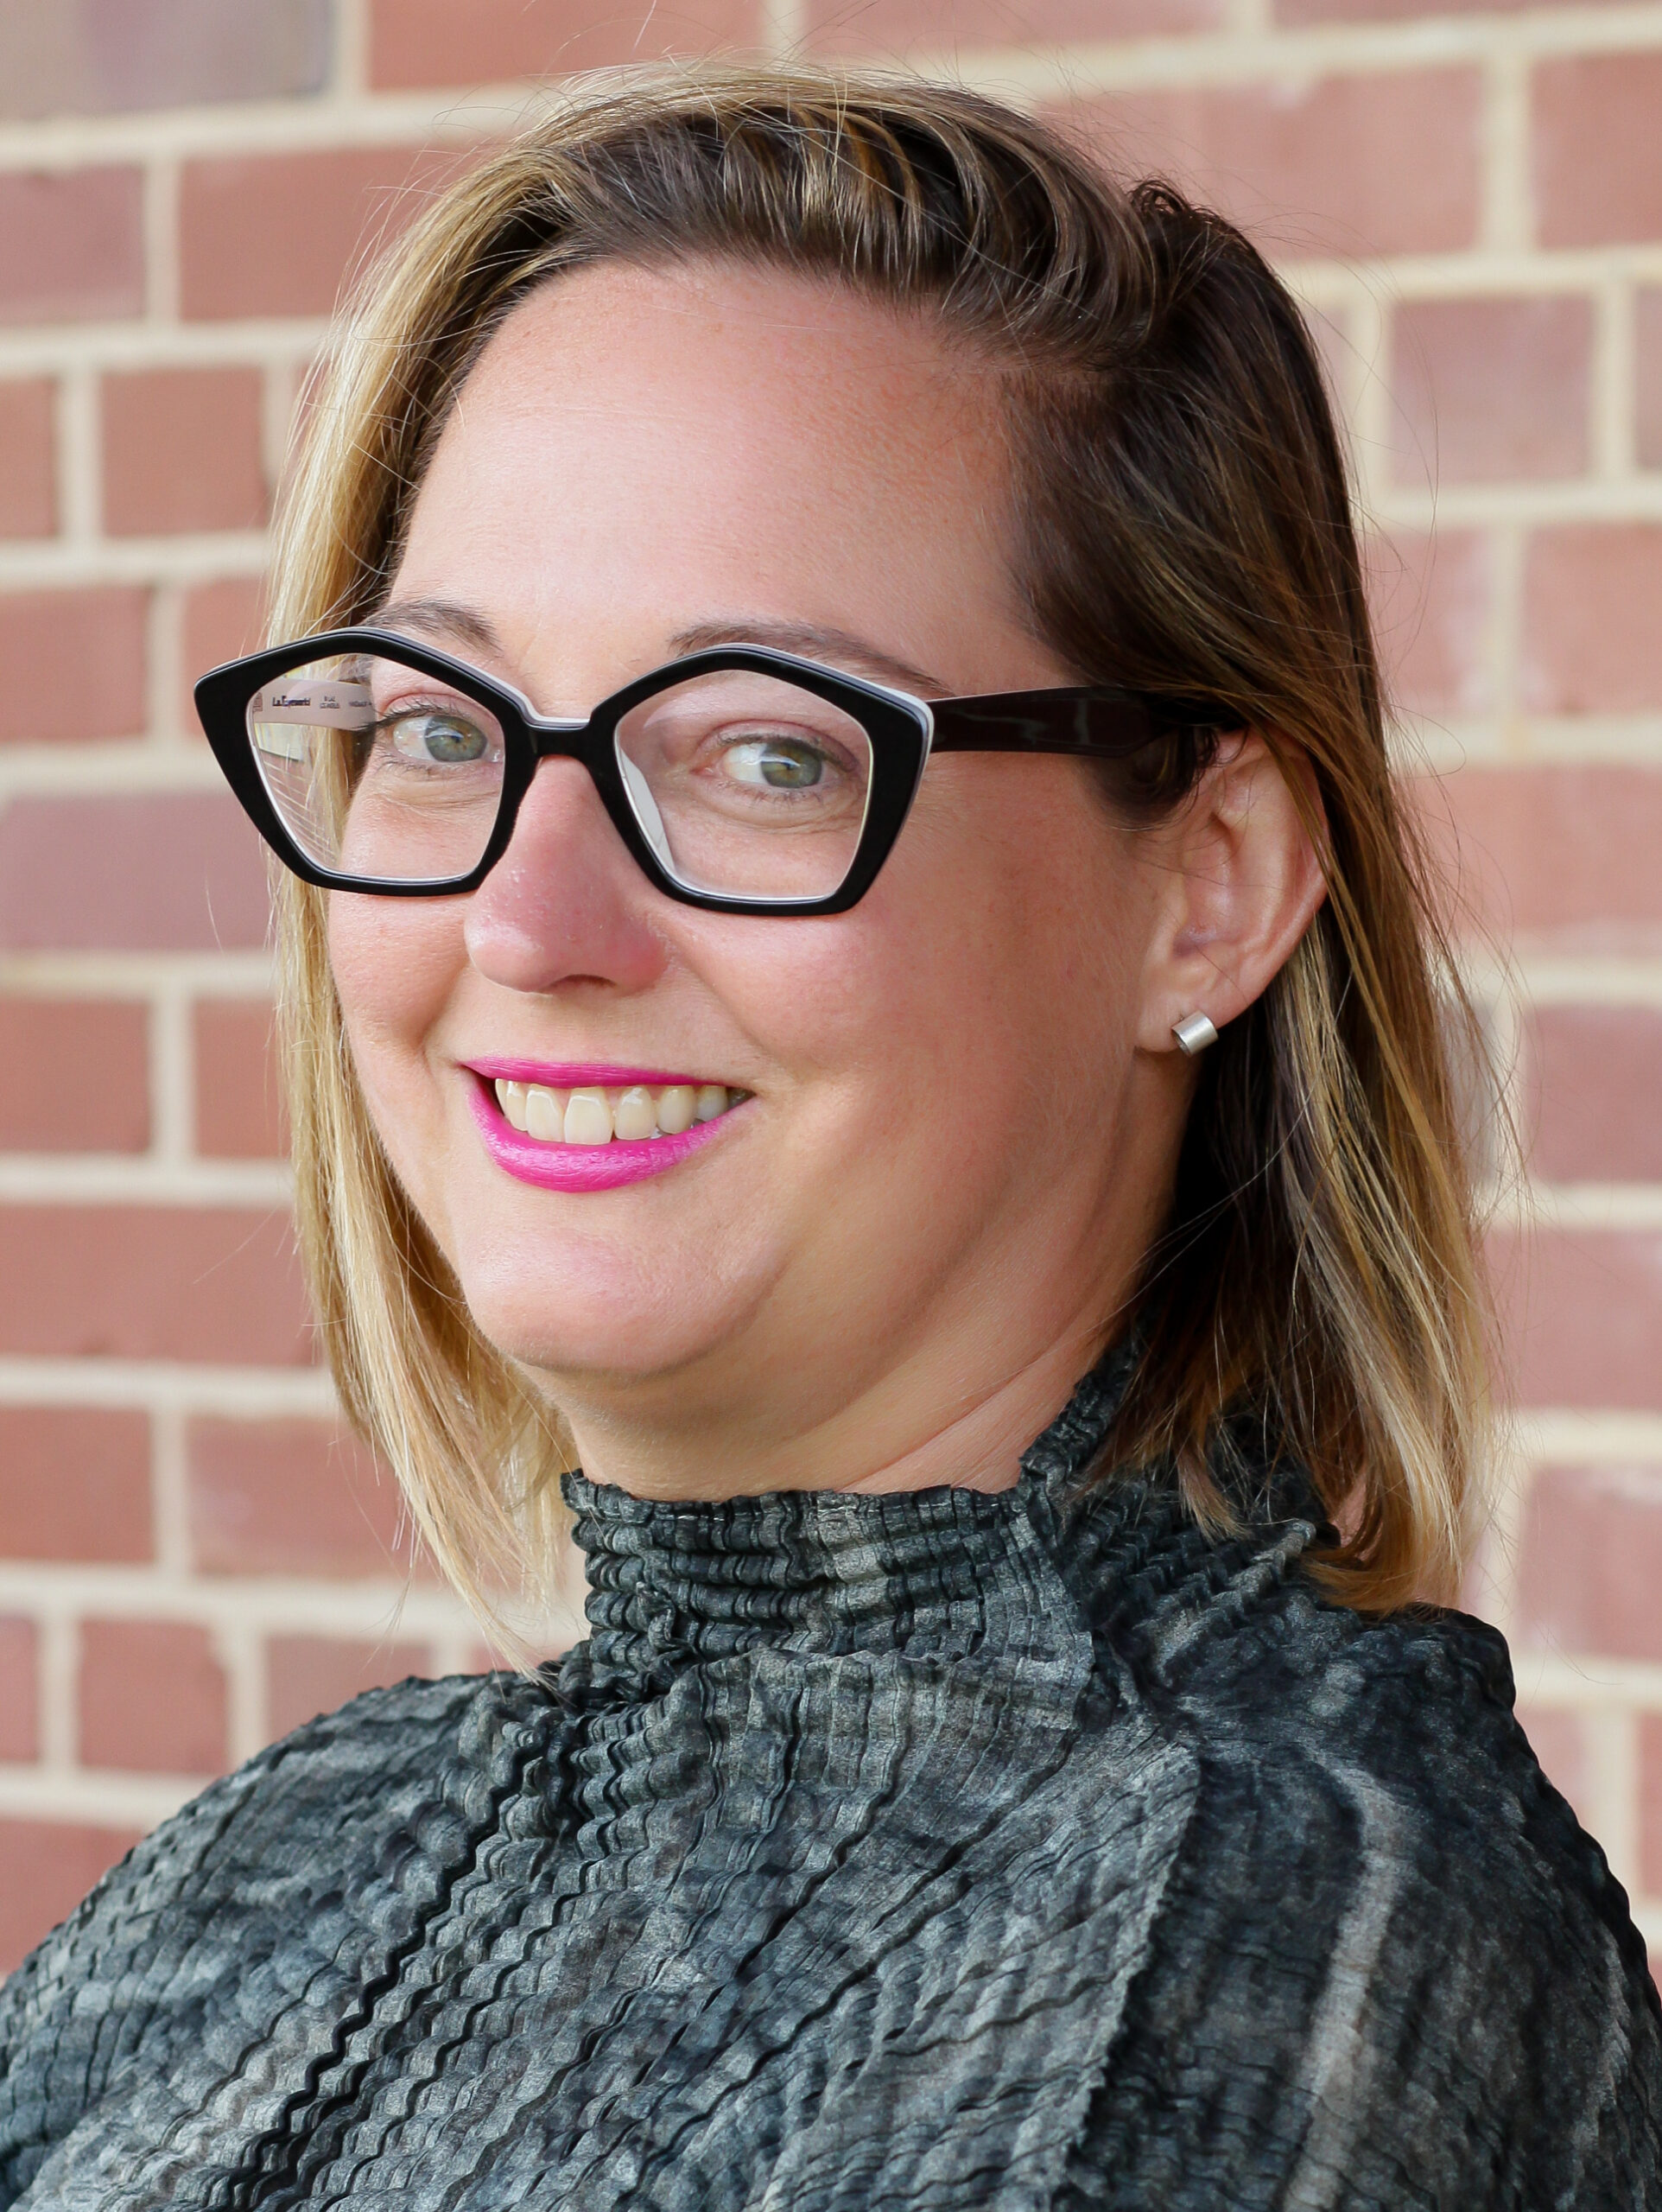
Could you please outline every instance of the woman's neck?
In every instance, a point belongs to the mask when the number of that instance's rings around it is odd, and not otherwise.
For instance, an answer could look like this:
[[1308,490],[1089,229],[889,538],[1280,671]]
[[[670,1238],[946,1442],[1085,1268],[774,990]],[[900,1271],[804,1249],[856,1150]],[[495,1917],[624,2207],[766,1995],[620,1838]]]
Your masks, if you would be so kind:
[[[859,1399],[792,1432],[784,1425],[761,1437],[742,1421],[717,1427],[681,1418],[665,1428],[596,1407],[587,1414],[560,1394],[582,1467],[590,1480],[649,1498],[711,1500],[785,1490],[823,1489],[864,1494],[911,1491],[943,1484],[996,1493],[1018,1481],[1021,1454],[1065,1406],[1079,1379],[1101,1353],[1105,1335],[1099,1318],[1082,1319],[1012,1367],[988,1361],[976,1381],[942,1388],[942,1379],[903,1368],[884,1376]],[[954,1363],[958,1379],[973,1369]]]

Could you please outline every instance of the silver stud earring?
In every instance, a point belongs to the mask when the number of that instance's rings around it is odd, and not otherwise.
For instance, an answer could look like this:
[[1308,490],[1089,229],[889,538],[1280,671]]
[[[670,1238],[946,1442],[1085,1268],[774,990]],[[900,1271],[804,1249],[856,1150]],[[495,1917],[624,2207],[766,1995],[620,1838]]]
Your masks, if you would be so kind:
[[1219,1033],[1209,1017],[1202,1012],[1195,1012],[1188,1015],[1173,1026],[1172,1033],[1181,1051],[1189,1057],[1197,1056],[1216,1042]]

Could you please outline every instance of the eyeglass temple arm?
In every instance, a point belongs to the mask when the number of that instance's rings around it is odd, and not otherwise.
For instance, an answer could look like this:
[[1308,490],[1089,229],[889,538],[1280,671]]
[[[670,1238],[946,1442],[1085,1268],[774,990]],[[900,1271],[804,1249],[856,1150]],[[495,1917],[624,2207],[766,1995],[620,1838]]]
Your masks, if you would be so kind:
[[1155,701],[1128,692],[1101,687],[1077,687],[930,701],[934,728],[931,752],[993,751],[1122,758],[1158,739],[1184,729],[1232,730],[1242,727],[1240,717],[1221,705],[1202,702]]

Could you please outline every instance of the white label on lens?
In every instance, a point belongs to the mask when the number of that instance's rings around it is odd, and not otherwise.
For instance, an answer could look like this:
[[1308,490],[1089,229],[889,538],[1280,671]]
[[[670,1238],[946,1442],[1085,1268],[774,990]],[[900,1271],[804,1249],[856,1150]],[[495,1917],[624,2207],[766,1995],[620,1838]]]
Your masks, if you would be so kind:
[[256,696],[250,707],[251,718],[263,722],[299,726],[363,729],[371,726],[376,717],[371,687],[358,683],[288,678]]

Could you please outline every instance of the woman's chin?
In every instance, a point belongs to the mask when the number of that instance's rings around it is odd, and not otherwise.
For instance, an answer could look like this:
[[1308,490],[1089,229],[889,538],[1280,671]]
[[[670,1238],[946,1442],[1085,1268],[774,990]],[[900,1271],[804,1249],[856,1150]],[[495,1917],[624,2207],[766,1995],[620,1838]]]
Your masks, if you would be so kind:
[[621,1269],[611,1282],[591,1271],[552,1288],[546,1273],[532,1282],[463,1280],[471,1313],[480,1332],[505,1357],[547,1378],[556,1395],[561,1382],[580,1389],[586,1382],[631,1385],[685,1370],[719,1353],[741,1326],[739,1314],[726,1311],[711,1281],[707,1300],[687,1300],[684,1281],[642,1281],[638,1270]]

